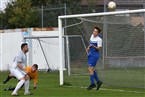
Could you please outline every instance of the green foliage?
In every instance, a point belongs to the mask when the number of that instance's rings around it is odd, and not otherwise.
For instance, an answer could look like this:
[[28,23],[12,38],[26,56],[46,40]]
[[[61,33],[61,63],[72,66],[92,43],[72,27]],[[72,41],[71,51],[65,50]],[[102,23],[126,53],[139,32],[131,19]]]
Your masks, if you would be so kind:
[[16,28],[16,27],[20,28],[25,27],[30,27],[30,26],[32,27],[37,25],[37,22],[33,22],[37,20],[36,13],[37,12],[33,11],[33,8],[32,8],[30,0],[16,0],[18,1],[13,1],[8,3],[4,13],[3,14],[3,18],[2,18],[4,22],[5,25],[8,25],[9,28]]
[[[8,26],[8,28],[18,28],[35,27],[41,27],[42,21],[42,4],[43,6],[43,21],[44,21],[43,25],[45,25],[42,27],[57,27],[58,25],[58,16],[63,15],[65,15],[65,10],[66,12],[66,14],[77,14],[86,13],[90,13],[97,8],[95,2],[94,4],[94,0],[87,0],[88,6],[83,6],[81,2],[83,0],[11,0],[7,5],[5,10],[4,11],[0,13],[0,20],[1,24],[0,29],[2,29],[6,27],[4,26]],[[64,8],[64,4],[66,4],[67,9]],[[68,24],[70,23],[68,22],[67,22]],[[53,10],[50,10],[51,9]]]

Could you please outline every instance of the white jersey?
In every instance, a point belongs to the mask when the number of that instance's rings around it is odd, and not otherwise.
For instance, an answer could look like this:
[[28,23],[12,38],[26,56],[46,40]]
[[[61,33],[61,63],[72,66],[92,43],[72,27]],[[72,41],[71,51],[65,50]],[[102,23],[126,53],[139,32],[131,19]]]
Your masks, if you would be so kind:
[[[94,37],[92,33],[90,40],[90,46],[93,45],[95,45],[97,47],[102,47],[102,40],[99,36],[95,37]],[[97,54],[95,53],[99,53],[98,52],[95,48],[91,47],[89,52],[92,53]]]
[[16,57],[15,58],[11,67],[11,69],[17,69],[15,68],[19,69],[17,66],[18,62],[19,64],[20,62],[23,67],[24,69],[26,66],[27,60],[26,53],[25,55],[23,51],[20,51]]
[[99,36],[95,37],[94,36],[92,33],[90,40],[90,44],[93,44],[98,47],[102,47],[102,40]]

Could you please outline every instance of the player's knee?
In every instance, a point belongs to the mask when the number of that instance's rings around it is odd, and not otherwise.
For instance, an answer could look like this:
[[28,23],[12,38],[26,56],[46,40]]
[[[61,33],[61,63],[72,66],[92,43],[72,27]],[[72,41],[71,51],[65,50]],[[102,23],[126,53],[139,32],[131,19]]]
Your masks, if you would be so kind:
[[89,73],[90,73],[94,71],[90,68],[88,68]]
[[21,78],[20,79],[20,80],[24,80],[25,82],[25,78],[23,77]]
[[30,78],[27,74],[25,77],[25,80],[31,79]]
[[93,74],[93,69],[92,68],[88,68],[89,74]]

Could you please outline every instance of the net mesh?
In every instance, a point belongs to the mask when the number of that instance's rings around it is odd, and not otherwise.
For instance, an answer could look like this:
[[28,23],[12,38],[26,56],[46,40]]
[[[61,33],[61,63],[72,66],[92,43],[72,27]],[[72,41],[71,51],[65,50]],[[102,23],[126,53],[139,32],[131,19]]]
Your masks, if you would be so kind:
[[[100,52],[100,56],[101,55],[96,67],[99,77],[103,82],[104,84],[102,85],[111,86],[128,87],[145,88],[145,78],[144,80],[145,74],[144,76],[145,70],[145,45],[144,40],[145,42],[144,27],[144,13],[138,13],[134,14],[122,14],[118,15],[100,16],[91,17],[79,18],[72,18],[64,20],[67,21],[67,25],[63,25],[65,28],[65,35],[78,35],[81,37],[68,37],[68,47],[66,47],[70,50],[66,50],[65,55],[67,55],[65,59],[70,61],[66,63],[66,71],[64,71],[64,83],[67,84],[77,86],[87,86],[90,84],[89,79],[89,75],[87,69],[87,55],[85,49],[87,48],[85,47],[89,45],[89,39],[92,33],[94,26],[98,26],[102,29],[102,33],[99,35],[103,40],[103,48]],[[78,25],[73,25],[73,24],[77,24]]]

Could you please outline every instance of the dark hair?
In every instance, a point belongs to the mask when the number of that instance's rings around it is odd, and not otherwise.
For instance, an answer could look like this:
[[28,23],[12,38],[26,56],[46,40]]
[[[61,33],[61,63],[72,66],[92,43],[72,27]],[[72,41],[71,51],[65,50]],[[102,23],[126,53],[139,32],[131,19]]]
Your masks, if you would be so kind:
[[100,31],[102,30],[98,27],[96,26],[93,28],[98,30],[98,33],[102,32]]
[[37,64],[33,64],[33,66],[37,69],[38,69],[38,65]]
[[21,50],[27,45],[29,45],[27,43],[23,43],[21,46]]

